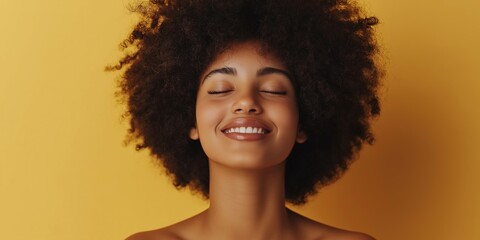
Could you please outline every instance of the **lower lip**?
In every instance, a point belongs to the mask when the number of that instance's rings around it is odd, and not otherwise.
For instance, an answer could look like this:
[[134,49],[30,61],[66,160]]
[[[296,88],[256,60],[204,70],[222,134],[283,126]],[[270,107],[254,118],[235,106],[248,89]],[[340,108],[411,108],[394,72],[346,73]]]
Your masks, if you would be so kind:
[[227,137],[234,140],[243,141],[255,141],[260,140],[265,138],[268,133],[266,134],[255,134],[237,133],[224,133],[226,136]]

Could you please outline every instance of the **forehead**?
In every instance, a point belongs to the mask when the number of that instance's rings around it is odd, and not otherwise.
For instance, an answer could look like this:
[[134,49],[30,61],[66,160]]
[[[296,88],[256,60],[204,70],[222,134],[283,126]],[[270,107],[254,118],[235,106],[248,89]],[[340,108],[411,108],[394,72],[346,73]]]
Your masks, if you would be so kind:
[[264,67],[268,66],[286,70],[286,68],[282,61],[276,56],[272,53],[266,50],[266,48],[262,45],[260,41],[247,41],[245,42],[235,43],[231,44],[228,48],[216,56],[206,69],[207,70],[221,66],[239,65],[239,64],[247,66],[258,67]]

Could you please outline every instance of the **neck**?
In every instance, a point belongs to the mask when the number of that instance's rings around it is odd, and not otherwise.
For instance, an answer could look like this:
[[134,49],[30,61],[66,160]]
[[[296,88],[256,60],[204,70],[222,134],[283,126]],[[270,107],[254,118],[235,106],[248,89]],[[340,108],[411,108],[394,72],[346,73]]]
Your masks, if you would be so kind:
[[281,239],[272,235],[281,233],[288,228],[288,221],[287,210],[285,206],[284,178],[285,174],[285,165],[283,164],[259,170],[243,169],[232,168],[210,161],[210,207],[207,211],[207,227],[214,231],[218,237],[224,236],[228,239]]

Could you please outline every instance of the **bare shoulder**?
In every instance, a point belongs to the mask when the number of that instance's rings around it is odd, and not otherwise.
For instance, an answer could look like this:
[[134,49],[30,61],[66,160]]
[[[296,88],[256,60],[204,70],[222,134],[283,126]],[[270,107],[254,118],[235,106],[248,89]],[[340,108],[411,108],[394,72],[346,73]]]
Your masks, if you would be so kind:
[[184,240],[174,232],[169,230],[168,228],[163,228],[161,229],[147,231],[136,233],[125,239],[127,240]]
[[141,232],[129,236],[126,240],[177,240],[196,239],[199,233],[199,229],[201,229],[201,225],[198,223],[201,223],[201,213],[189,218],[175,224],[162,228],[154,230]]
[[376,240],[367,234],[358,232],[350,231],[338,228],[321,223],[315,221],[292,211],[296,227],[302,234],[302,239],[323,240]]
[[373,237],[364,233],[341,230],[342,231],[336,234],[335,234],[333,239],[350,240],[376,240]]

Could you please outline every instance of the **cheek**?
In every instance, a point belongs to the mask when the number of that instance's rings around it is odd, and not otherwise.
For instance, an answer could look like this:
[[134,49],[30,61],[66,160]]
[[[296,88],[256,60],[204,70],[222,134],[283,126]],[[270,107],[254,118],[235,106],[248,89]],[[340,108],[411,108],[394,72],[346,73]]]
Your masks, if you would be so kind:
[[275,137],[275,145],[273,146],[273,150],[271,156],[274,160],[273,161],[277,163],[284,161],[288,156],[291,152],[295,143],[297,137],[298,121],[298,112],[296,104],[291,102],[284,103],[275,106],[271,106],[271,111],[269,112],[269,116],[274,122],[278,130],[278,133]]
[[225,112],[225,108],[224,104],[212,102],[205,102],[199,101],[201,102],[197,102],[196,110],[196,114],[197,128],[200,134],[208,129],[213,128],[211,127],[216,127],[223,117]]
[[271,111],[271,117],[277,120],[278,127],[287,131],[296,133],[296,132],[298,125],[298,110],[296,104],[293,102],[287,102],[289,103],[285,103],[281,104],[275,108],[275,111]]

